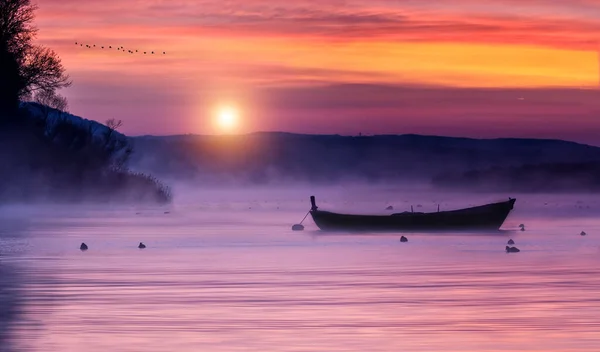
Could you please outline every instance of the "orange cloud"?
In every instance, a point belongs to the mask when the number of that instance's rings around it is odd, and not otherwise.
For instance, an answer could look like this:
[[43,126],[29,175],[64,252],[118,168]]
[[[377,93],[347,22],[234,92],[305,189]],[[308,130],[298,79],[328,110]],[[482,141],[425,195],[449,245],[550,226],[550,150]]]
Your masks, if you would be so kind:
[[144,31],[157,32],[166,31],[174,35],[181,33],[189,35],[264,36],[316,38],[333,41],[364,39],[406,41],[415,41],[522,44],[527,45],[547,45],[571,49],[598,50],[600,23],[596,20],[600,14],[600,4],[595,1],[556,1],[552,2],[501,0],[483,2],[472,0],[442,0],[433,4],[409,2],[405,5],[389,0],[373,2],[333,1],[320,2],[304,0],[286,4],[273,0],[238,0],[224,2],[213,0],[198,1],[188,0],[173,0],[168,2],[148,0],[132,3],[103,2],[95,0],[83,3],[70,0],[45,0],[41,6],[41,23],[45,28],[73,26],[74,31],[89,29],[104,29],[107,36],[125,27],[139,28],[139,35]]
[[[432,5],[410,3],[404,5],[385,0],[372,3],[331,1],[321,2],[305,0],[283,5],[275,0],[235,0],[226,2],[207,0],[142,1],[131,4],[93,0],[83,3],[70,0],[46,0],[40,4],[40,39],[58,49],[73,68],[86,67],[102,70],[117,70],[122,60],[96,52],[82,52],[72,45],[74,41],[126,47],[142,51],[169,51],[168,68],[162,60],[155,68],[148,61],[134,61],[137,69],[154,70],[175,79],[182,75],[203,75],[207,80],[258,82],[294,81],[293,77],[262,76],[264,72],[240,71],[237,67],[273,65],[291,69],[305,69],[338,72],[337,78],[328,72],[324,76],[296,77],[298,81],[325,79],[335,82],[348,82],[361,75],[361,80],[391,83],[408,82],[465,86],[590,86],[598,83],[597,45],[600,32],[600,24],[589,16],[600,11],[600,5],[594,1],[579,0],[574,2],[558,1],[549,5],[535,0],[520,1],[504,0],[483,3],[472,0],[453,1],[444,0]],[[225,78],[221,73],[228,70],[234,73]]]

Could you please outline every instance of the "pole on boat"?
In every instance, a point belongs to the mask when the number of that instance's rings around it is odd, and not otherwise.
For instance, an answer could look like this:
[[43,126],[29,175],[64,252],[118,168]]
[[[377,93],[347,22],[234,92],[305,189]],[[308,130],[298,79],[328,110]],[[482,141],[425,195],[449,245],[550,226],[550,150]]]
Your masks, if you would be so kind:
[[413,211],[413,206],[411,204],[411,213],[415,211]]
[[302,220],[299,224],[295,224],[292,226],[292,230],[295,231],[303,231],[304,229],[304,225],[303,227],[302,223],[310,213],[311,211],[315,211],[319,208],[316,205],[315,197],[313,196],[310,197],[311,203],[311,208],[306,214]]
[[438,203],[437,211],[439,212],[440,210],[440,206]]

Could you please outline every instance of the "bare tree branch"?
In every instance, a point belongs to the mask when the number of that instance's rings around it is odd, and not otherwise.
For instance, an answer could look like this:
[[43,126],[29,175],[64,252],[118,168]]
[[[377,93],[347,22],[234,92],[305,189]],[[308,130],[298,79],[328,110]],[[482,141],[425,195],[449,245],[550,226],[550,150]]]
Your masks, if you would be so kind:
[[122,120],[117,120],[113,118],[109,119],[105,122],[106,125],[111,131],[112,132],[116,130],[123,125],[123,124]]
[[21,74],[27,85],[20,91],[21,95],[25,95],[39,91],[48,91],[53,92],[58,89],[71,86],[72,82],[66,73],[60,59],[52,49],[46,48],[39,46],[33,46],[29,51],[22,65]]
[[40,104],[59,111],[64,112],[68,112],[68,102],[66,97],[57,94],[51,91],[42,90],[34,95],[34,101]]

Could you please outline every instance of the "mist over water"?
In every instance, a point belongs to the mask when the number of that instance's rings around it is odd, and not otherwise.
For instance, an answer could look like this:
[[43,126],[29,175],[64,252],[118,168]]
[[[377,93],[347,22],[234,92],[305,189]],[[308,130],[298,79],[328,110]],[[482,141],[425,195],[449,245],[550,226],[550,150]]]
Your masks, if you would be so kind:
[[[600,199],[592,195],[470,194],[435,192],[422,185],[384,186],[345,184],[334,187],[303,186],[205,189],[193,184],[174,185],[175,203],[167,206],[63,205],[3,206],[0,212],[0,352],[9,351],[473,351],[598,351],[600,345]],[[425,212],[458,208],[517,198],[515,208],[498,234],[406,234],[409,243],[399,243],[400,234],[328,234],[320,232],[308,216],[303,233],[291,231],[291,224],[298,223],[310,208],[309,195],[315,195],[320,209],[352,213],[386,214],[411,210]],[[507,255],[503,248],[511,237],[522,252]],[[90,247],[85,253],[78,249],[83,241]],[[148,245],[144,250],[137,249],[139,241]],[[527,230],[517,229],[522,222]]]

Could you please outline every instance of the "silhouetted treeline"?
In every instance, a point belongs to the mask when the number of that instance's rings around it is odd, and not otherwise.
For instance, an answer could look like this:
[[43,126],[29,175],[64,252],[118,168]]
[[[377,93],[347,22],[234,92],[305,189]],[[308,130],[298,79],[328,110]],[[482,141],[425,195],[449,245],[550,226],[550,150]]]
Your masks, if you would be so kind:
[[132,167],[151,172],[159,177],[201,180],[206,183],[233,183],[262,184],[274,182],[289,182],[334,183],[342,181],[357,181],[395,183],[407,180],[429,182],[433,176],[442,173],[460,173],[473,169],[482,169],[494,166],[517,166],[533,162],[590,161],[600,161],[600,148],[569,142],[554,140],[516,139],[494,139],[486,140],[412,135],[372,136],[306,135],[283,133],[256,133],[240,136],[203,136],[135,137],[136,154],[132,156]]
[[528,164],[516,167],[494,167],[483,170],[473,170],[456,174],[448,173],[438,175],[432,179],[433,185],[441,189],[461,189],[489,191],[547,192],[600,192],[600,162],[594,162],[578,163],[566,162],[562,163]]
[[31,201],[102,201],[169,202],[171,197],[170,190],[154,178],[143,174],[130,172],[127,166],[127,162],[132,149],[128,138],[103,125],[79,123],[72,115],[53,110],[50,118],[44,119],[40,112],[41,106],[34,104],[25,104],[16,112],[19,116],[6,123],[0,131],[0,158],[3,164],[0,170],[0,201],[26,202]]

